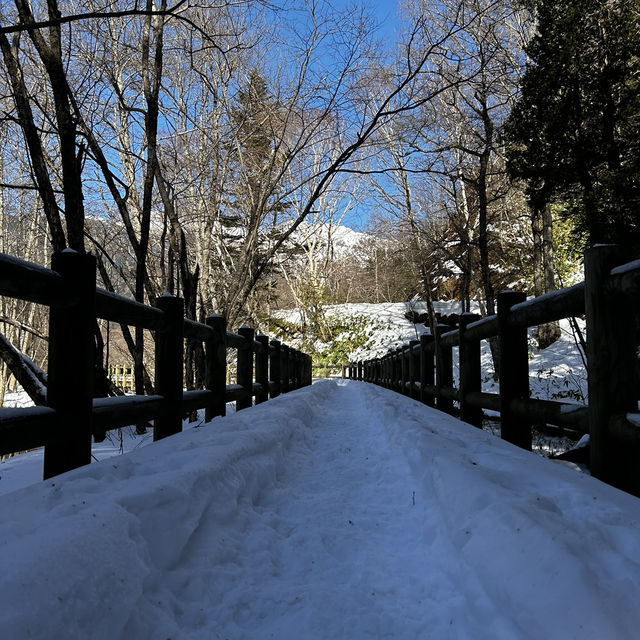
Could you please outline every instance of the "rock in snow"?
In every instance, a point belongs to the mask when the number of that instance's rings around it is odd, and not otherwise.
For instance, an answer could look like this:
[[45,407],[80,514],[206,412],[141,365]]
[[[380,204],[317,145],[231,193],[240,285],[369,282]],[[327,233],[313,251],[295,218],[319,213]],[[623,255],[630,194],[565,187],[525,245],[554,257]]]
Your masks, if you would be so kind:
[[112,458],[0,497],[0,545],[2,556],[0,629],[4,638],[181,639],[371,639],[375,638],[636,639],[640,621],[640,500],[525,451],[413,401],[365,383],[324,381],[120,457]]

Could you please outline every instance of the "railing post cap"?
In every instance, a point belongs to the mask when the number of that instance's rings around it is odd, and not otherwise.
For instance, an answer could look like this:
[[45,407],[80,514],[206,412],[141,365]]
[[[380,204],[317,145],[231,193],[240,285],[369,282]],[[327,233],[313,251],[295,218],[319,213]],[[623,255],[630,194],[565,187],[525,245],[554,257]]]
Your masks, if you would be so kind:
[[521,291],[509,290],[499,292],[497,297],[498,315],[500,316],[505,314],[507,310],[516,304],[526,301],[526,293]]
[[182,302],[183,300],[181,297],[175,296],[167,292],[166,292],[159,296],[154,299],[154,305],[162,304],[166,301],[177,301]]
[[506,289],[498,293],[498,297],[513,296],[517,295],[521,297],[524,296],[526,300],[526,294],[523,292],[518,290]]

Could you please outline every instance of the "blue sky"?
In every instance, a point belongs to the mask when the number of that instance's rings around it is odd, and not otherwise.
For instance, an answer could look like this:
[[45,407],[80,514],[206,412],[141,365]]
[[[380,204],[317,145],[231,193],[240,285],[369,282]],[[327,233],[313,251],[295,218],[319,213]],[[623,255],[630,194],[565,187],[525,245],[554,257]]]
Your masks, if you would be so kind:
[[397,4],[396,0],[362,0],[358,3],[353,0],[331,0],[331,2],[336,9],[357,5],[363,6],[373,14],[379,23],[381,35],[392,37],[395,29],[399,23],[397,19]]
[[[365,7],[378,23],[379,27],[378,36],[387,46],[392,47],[396,37],[395,31],[399,28],[400,24],[398,17],[398,4],[396,0],[329,0],[334,7],[339,10],[356,5]],[[371,200],[364,198],[359,206],[344,217],[343,224],[356,230],[364,230],[367,226],[370,208],[372,204]]]

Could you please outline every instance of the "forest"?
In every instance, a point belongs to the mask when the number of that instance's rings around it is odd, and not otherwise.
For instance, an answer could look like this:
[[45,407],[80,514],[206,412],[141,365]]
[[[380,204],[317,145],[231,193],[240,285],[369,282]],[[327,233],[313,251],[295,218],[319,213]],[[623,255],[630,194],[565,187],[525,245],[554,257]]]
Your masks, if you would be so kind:
[[[148,303],[166,291],[184,298],[187,317],[200,321],[213,312],[224,315],[232,328],[246,321],[268,333],[274,309],[301,308],[305,332],[321,331],[322,307],[334,303],[457,299],[463,312],[475,301],[484,315],[494,313],[497,291],[515,288],[537,296],[579,279],[582,250],[596,243],[617,243],[632,256],[640,245],[640,6],[636,0],[405,0],[389,9],[395,27],[386,30],[368,2],[341,5],[325,0],[5,0],[0,9],[0,251],[49,267],[52,253],[68,249],[96,256],[100,287]],[[0,300],[0,398],[28,360],[46,370],[47,316],[43,308],[4,298]],[[146,356],[152,335],[102,322],[94,329],[98,354],[97,393],[112,393],[104,375],[116,346],[133,365],[136,389],[151,391],[153,376]],[[196,388],[202,379],[200,346],[192,344],[185,371],[187,387]],[[334,244],[346,225],[362,232],[358,242],[339,252]],[[554,325],[539,329],[540,343],[551,343],[558,335]]]

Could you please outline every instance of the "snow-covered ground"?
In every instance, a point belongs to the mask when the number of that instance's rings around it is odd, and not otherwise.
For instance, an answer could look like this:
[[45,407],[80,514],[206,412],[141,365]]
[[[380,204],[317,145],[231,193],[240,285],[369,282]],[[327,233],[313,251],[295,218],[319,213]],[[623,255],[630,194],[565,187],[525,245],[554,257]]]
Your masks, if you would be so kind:
[[518,448],[395,393],[363,383],[323,381],[229,417],[0,497],[0,545],[2,552],[0,627],[5,638],[302,639],[452,638],[469,639],[637,639],[640,618],[640,500]]
[[[545,350],[537,349],[537,342],[533,335],[535,330],[530,328],[529,353],[530,388],[532,397],[570,402],[586,402],[587,380],[583,357],[576,343],[576,338],[568,320],[561,320],[561,338]],[[414,324],[405,317],[406,312],[427,313],[427,307],[425,302],[403,302],[399,303],[355,303],[327,306],[326,313],[344,318],[366,318],[370,328],[370,340],[366,346],[355,351],[350,355],[353,361],[369,359],[379,357],[429,331],[422,323]],[[483,392],[498,393],[498,385],[493,376],[494,371],[489,347],[486,341],[481,341],[482,352]],[[460,302],[434,302],[434,310],[444,315],[460,312]],[[299,321],[299,313],[295,311],[279,312],[292,322]],[[457,349],[454,349],[454,379],[458,381]],[[585,322],[578,318],[577,323],[581,331],[585,331]],[[471,311],[480,313],[476,304]]]
[[[16,455],[0,461],[0,495],[8,493],[38,482],[42,479],[44,448],[40,448]],[[125,454],[153,443],[153,432],[149,430],[143,434],[137,434],[134,426],[130,426],[107,432],[105,441],[98,443],[92,442],[92,461],[97,462]],[[4,406],[8,408],[33,406],[33,402],[24,391],[6,394]],[[201,427],[204,422],[204,410],[199,410],[197,421],[191,422],[185,418],[183,422],[183,430],[187,430]],[[235,410],[235,403],[228,403],[227,408],[227,415],[233,414]]]

